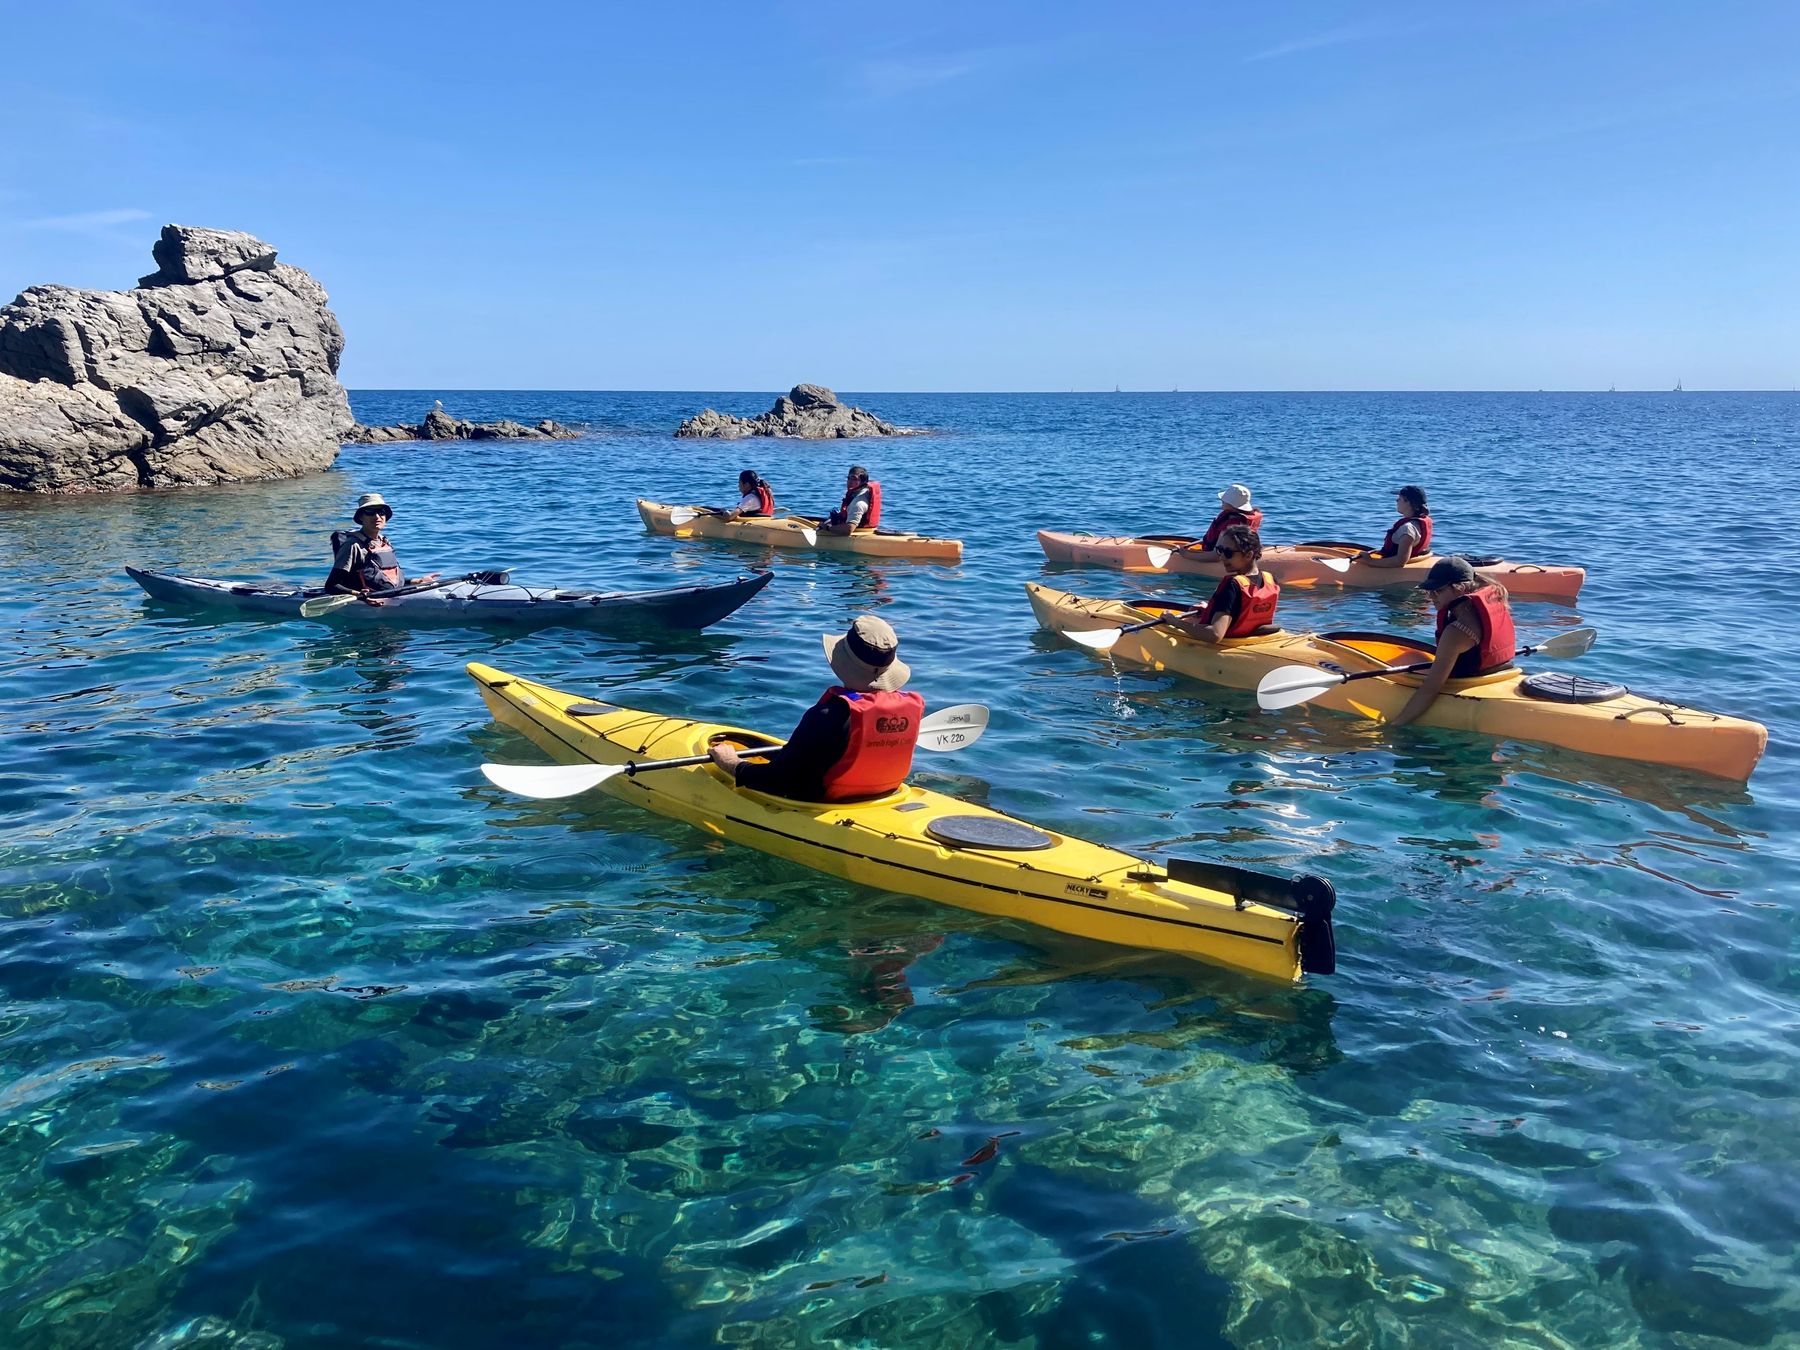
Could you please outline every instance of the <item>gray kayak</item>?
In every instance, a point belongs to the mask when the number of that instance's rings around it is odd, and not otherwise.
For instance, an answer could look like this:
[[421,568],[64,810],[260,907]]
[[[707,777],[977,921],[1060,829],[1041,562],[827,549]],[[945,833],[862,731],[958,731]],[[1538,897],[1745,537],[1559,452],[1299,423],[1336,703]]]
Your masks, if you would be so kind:
[[[464,580],[442,587],[386,597],[379,607],[356,602],[337,609],[320,621],[456,624],[495,623],[514,627],[571,626],[592,629],[655,627],[696,630],[709,626],[737,610],[772,580],[773,572],[760,571],[725,582],[640,592],[594,592]],[[274,618],[299,618],[302,602],[324,591],[274,584],[237,583],[127,567],[126,572],[154,600]]]

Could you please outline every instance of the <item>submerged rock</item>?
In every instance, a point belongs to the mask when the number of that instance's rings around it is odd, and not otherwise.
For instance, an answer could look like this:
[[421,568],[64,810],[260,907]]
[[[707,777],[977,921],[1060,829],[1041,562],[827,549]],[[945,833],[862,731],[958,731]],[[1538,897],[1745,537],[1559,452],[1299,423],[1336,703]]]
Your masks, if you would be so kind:
[[825,439],[903,435],[909,432],[859,408],[841,404],[830,388],[802,383],[777,400],[770,411],[748,420],[708,409],[682,422],[674,433],[676,437],[730,439],[761,436]]
[[292,476],[330,466],[354,420],[336,375],[345,339],[323,288],[302,269],[276,262],[275,248],[247,233],[168,225],[152,250],[159,268],[129,291],[92,291],[52,285],[30,287],[0,311],[0,488],[40,492],[104,491]]
[[481,424],[454,418],[442,410],[440,406],[428,413],[420,424],[404,424],[382,427],[354,426],[346,438],[349,443],[373,444],[417,440],[481,440],[504,439],[564,440],[578,438],[582,431],[547,418],[530,427],[509,418]]

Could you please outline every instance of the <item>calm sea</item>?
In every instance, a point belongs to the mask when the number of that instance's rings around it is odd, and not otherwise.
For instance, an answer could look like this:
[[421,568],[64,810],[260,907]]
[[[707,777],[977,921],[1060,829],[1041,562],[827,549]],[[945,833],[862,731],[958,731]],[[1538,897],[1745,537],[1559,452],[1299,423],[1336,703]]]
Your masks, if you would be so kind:
[[[1800,545],[1789,513],[1800,459],[1800,396],[1772,395],[854,395],[867,408],[935,435],[853,444],[675,442],[672,426],[704,405],[753,414],[772,395],[410,392],[355,395],[363,421],[416,420],[437,396],[457,415],[584,422],[579,442],[350,448],[332,471],[284,483],[0,505],[0,1346],[35,1347],[1082,1346],[1744,1347],[1800,1343],[1800,979],[1795,963],[1800,791]],[[487,788],[477,762],[535,755],[491,723],[461,667],[470,657],[607,698],[782,730],[827,681],[817,636],[867,609],[891,619],[929,702],[984,701],[995,720],[978,747],[921,766],[930,786],[1120,847],[1322,872],[1339,888],[1340,973],[1291,989],[1168,958],[1104,948],[825,878],[601,798],[530,804]],[[1520,600],[1522,636],[1591,623],[1601,641],[1574,669],[1769,724],[1770,751],[1748,786],[1438,731],[1388,732],[1322,711],[1261,716],[1250,696],[1124,670],[1036,631],[1021,583],[1049,575],[1034,529],[1194,529],[1229,481],[1251,484],[1275,538],[1377,538],[1402,482],[1427,486],[1444,546],[1590,568],[1579,609]],[[774,585],[708,634],[662,641],[218,620],[152,606],[122,574],[128,562],[238,578],[320,579],[328,534],[369,489],[398,505],[391,532],[409,571],[510,567],[523,582],[641,588],[774,567]],[[757,553],[645,535],[632,499],[727,502],[740,466],[760,469],[791,508],[832,506],[853,457],[883,479],[890,522],[966,540],[959,568]],[[1413,595],[1318,591],[1284,596],[1286,623],[1424,631],[1430,616]],[[1088,594],[1193,594],[1201,584],[1064,570],[1057,582]]]

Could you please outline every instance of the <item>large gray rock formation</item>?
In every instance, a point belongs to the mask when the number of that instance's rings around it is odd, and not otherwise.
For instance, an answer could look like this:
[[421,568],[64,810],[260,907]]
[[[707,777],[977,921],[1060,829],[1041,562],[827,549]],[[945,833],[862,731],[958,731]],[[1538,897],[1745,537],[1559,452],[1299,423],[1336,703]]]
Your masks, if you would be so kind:
[[276,249],[249,234],[169,225],[152,250],[159,267],[128,292],[89,291],[51,285],[31,287],[0,312],[0,489],[52,492],[162,487],[290,476],[330,466],[354,420],[336,374],[345,339],[322,287],[304,270],[276,262]]
[[427,413],[422,423],[375,427],[356,424],[346,438],[352,443],[371,444],[420,440],[575,439],[583,435],[580,430],[546,418],[531,427],[511,419],[480,423],[454,418],[443,411],[441,405]]
[[674,433],[676,437],[732,439],[761,436],[825,439],[902,435],[908,432],[859,408],[841,404],[831,389],[802,383],[777,400],[770,411],[750,420],[716,412],[709,408],[682,422]]

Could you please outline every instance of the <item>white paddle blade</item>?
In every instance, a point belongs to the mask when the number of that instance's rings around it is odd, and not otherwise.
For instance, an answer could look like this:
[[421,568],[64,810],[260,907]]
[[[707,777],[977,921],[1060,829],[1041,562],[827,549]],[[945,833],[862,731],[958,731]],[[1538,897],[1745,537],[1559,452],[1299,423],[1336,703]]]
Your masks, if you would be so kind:
[[919,748],[939,752],[949,752],[965,748],[980,738],[988,725],[989,709],[976,703],[951,706],[928,715],[921,722],[917,744]]
[[1096,651],[1110,651],[1122,635],[1123,628],[1113,628],[1098,630],[1065,630],[1063,636],[1078,644]]
[[671,524],[678,526],[687,524],[697,518],[698,513],[689,507],[678,506],[671,509],[669,517]]
[[1172,557],[1172,553],[1170,549],[1158,546],[1152,546],[1146,549],[1149,564],[1152,568],[1161,569],[1167,567]]
[[1350,560],[1343,558],[1330,558],[1322,557],[1314,560],[1321,563],[1330,571],[1341,574],[1349,572],[1351,565]]
[[800,531],[803,539],[809,547],[813,547],[817,545],[818,541],[818,535],[816,531],[809,527],[802,527]]
[[1256,692],[1259,707],[1266,711],[1275,711],[1304,703],[1343,682],[1341,676],[1303,668],[1288,668],[1270,671],[1259,682]]
[[593,788],[624,771],[624,767],[592,764],[539,766],[484,763],[480,766],[483,775],[501,789],[519,795],[539,799],[555,799],[577,795]]
[[332,613],[352,603],[357,602],[358,597],[344,594],[334,594],[311,597],[302,602],[298,613],[305,618],[315,618]]
[[1586,627],[1557,635],[1538,645],[1534,650],[1539,654],[1554,657],[1572,657],[1581,655],[1592,649],[1598,636],[1596,628]]

